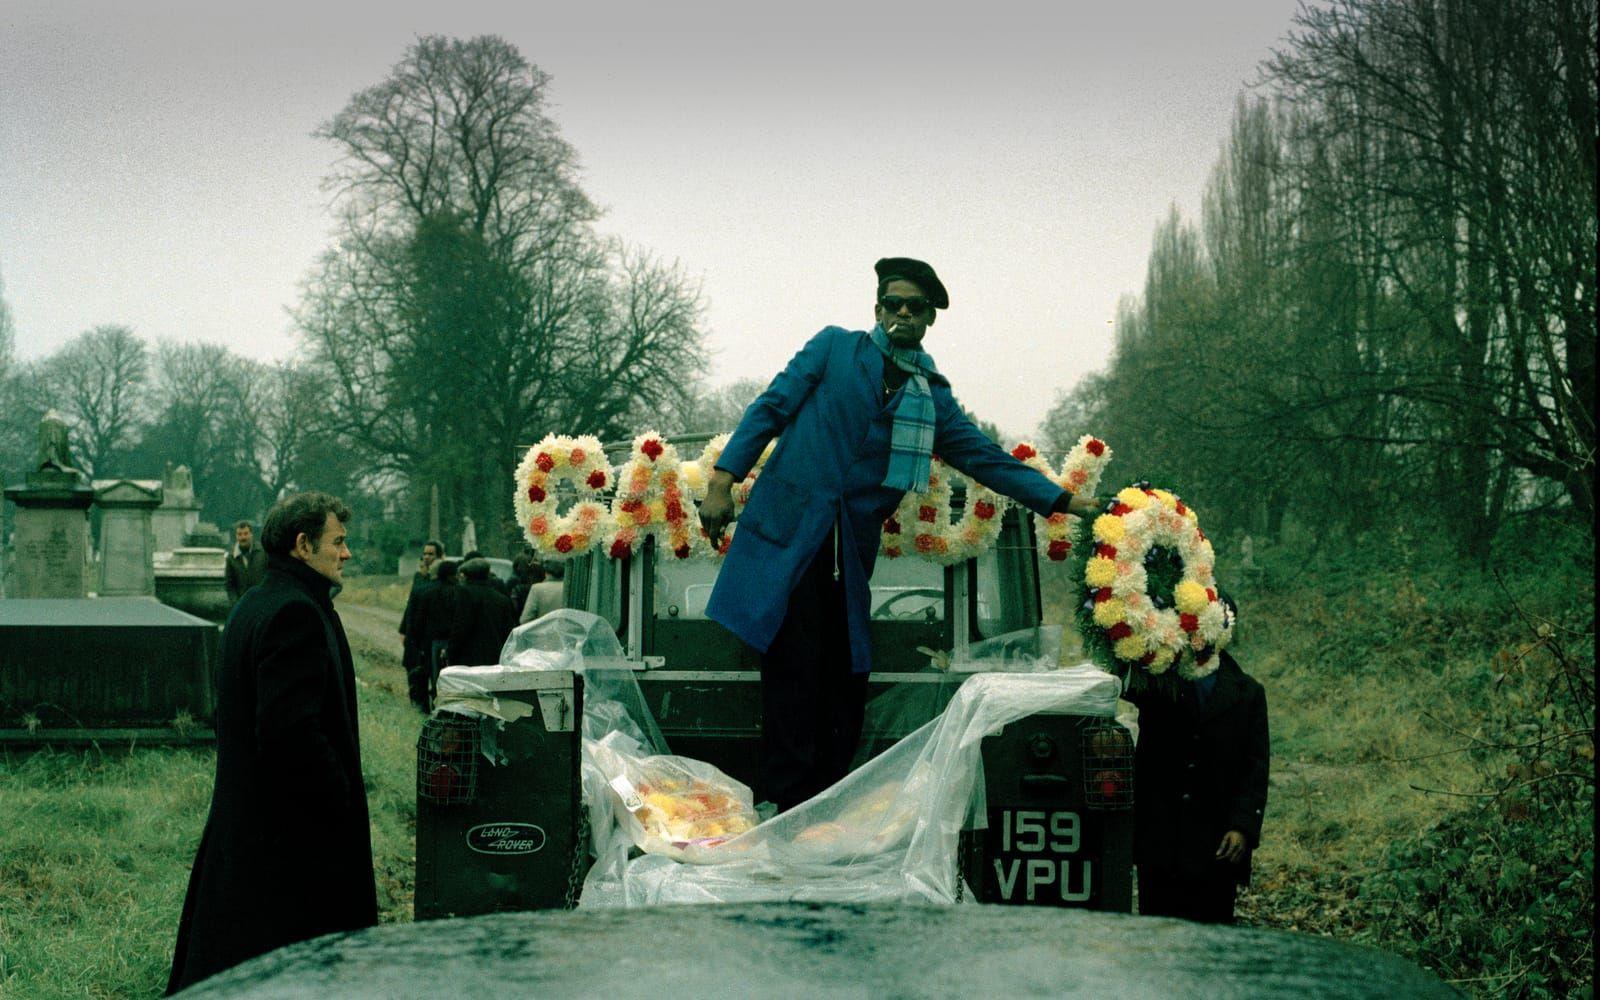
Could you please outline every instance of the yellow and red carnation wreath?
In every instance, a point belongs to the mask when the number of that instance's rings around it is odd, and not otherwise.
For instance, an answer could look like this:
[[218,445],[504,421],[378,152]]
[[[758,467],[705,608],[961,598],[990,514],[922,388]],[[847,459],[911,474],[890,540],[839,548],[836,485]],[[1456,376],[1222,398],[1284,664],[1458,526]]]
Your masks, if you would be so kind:
[[[569,437],[550,434],[527,451],[516,472],[517,487],[514,502],[517,518],[534,550],[545,558],[564,559],[587,552],[609,529],[607,509],[594,498],[612,483],[612,472],[599,441],[591,436]],[[557,513],[556,485],[563,480],[572,483],[579,498],[564,515]]]
[[678,450],[656,431],[648,431],[635,437],[630,458],[617,472],[617,488],[610,510],[612,529],[606,540],[607,555],[619,559],[637,551],[644,537],[655,535],[659,551],[669,552],[678,559],[688,558],[695,549],[698,532],[693,513],[693,504],[685,492]]
[[[1097,488],[1105,468],[1113,456],[1112,450],[1100,439],[1086,434],[1081,437],[1067,455],[1059,472],[1051,467],[1030,442],[1021,442],[1011,452],[1014,457],[1043,473],[1061,488],[1075,496],[1092,496]],[[1072,550],[1071,534],[1071,516],[1063,512],[1041,518],[1036,540],[1040,555],[1051,561],[1064,561]]]
[[[1121,665],[1138,665],[1155,676],[1176,665],[1178,675],[1192,680],[1214,672],[1220,661],[1215,654],[1226,646],[1232,635],[1233,619],[1218,594],[1214,574],[1214,550],[1199,526],[1197,514],[1172,492],[1140,484],[1121,490],[1103,513],[1093,519],[1085,534],[1093,550],[1085,555],[1082,580],[1084,598],[1078,618]],[[1147,593],[1149,583],[1144,561],[1156,545],[1174,550],[1183,564],[1182,576],[1173,589],[1173,607],[1162,606]]]
[[[915,555],[942,565],[956,564],[978,555],[991,546],[1001,526],[1006,499],[954,469],[935,456],[931,463],[928,490],[906,494],[892,516],[885,521],[880,540],[880,553],[888,558]],[[953,487],[958,482],[965,483],[964,510],[961,519],[951,522]],[[911,536],[907,538],[905,528],[911,525]]]
[[[708,441],[695,461],[683,466],[685,483],[693,500],[697,503],[705,498],[709,481],[714,471],[715,465],[731,437],[731,433],[723,433]],[[732,486],[732,495],[735,518],[743,510],[764,465],[777,443],[777,439],[770,440],[745,478]],[[697,550],[714,558],[720,558],[726,554],[737,525],[736,521],[726,526],[720,545],[714,548],[695,517],[694,532],[697,538]]]

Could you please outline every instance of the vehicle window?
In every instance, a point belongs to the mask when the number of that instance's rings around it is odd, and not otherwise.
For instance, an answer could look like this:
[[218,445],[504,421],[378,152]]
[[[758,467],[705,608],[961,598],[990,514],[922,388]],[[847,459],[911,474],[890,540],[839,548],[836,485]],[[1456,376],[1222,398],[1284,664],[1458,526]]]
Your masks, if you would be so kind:
[[1001,535],[996,545],[987,550],[975,560],[975,606],[974,623],[980,637],[987,638],[1038,625],[1033,555],[1031,544],[1018,544],[1017,533],[1008,530]]
[[873,620],[902,621],[943,621],[945,616],[944,584],[945,574],[942,566],[919,558],[906,557],[895,559],[879,557],[871,581],[871,616]]
[[[877,620],[943,621],[945,612],[943,568],[921,559],[904,558],[893,560],[879,558],[871,583],[871,614]],[[684,561],[674,560],[655,563],[653,589],[653,612],[657,619],[702,620],[720,564],[697,559]]]
[[652,599],[654,617],[659,620],[704,620],[706,607],[720,564],[701,559],[679,560],[675,559],[663,560],[657,559],[654,564]]

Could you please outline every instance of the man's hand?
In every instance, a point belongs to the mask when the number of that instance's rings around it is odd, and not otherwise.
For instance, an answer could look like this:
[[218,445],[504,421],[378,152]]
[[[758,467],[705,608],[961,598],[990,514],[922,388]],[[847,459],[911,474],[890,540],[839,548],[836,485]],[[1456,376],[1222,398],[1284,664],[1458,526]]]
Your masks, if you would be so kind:
[[1079,517],[1089,517],[1097,514],[1104,508],[1104,502],[1101,498],[1093,496],[1082,497],[1073,495],[1069,507],[1069,513]]
[[1091,496],[1087,497],[1080,497],[1064,491],[1052,506],[1051,513],[1066,513],[1080,517],[1086,517],[1094,515],[1100,512],[1105,504],[1101,498]]
[[720,547],[726,527],[733,519],[733,505],[731,493],[733,482],[731,474],[718,468],[713,473],[707,485],[707,495],[699,507],[700,522],[713,546]]
[[1247,854],[1247,840],[1242,832],[1235,830],[1229,830],[1224,836],[1215,854],[1216,859],[1226,861],[1231,864],[1239,864]]

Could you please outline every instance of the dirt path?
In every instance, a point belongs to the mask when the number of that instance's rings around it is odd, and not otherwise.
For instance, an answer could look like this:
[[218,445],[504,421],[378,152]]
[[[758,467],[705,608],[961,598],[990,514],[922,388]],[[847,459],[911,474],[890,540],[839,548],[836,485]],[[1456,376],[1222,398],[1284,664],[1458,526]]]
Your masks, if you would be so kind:
[[358,604],[348,601],[336,601],[336,607],[347,634],[357,636],[380,649],[391,653],[398,659],[402,651],[402,638],[397,630],[400,618],[400,613],[381,608]]

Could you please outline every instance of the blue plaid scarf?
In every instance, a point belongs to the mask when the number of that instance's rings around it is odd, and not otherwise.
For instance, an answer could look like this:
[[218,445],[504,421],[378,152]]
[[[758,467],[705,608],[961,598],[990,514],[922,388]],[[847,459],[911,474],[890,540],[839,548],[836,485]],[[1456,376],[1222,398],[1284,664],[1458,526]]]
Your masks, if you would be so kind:
[[897,490],[921,493],[928,488],[936,423],[935,410],[927,375],[938,374],[933,359],[923,351],[893,347],[883,327],[879,324],[870,332],[870,339],[886,359],[908,375],[900,401],[895,409],[887,473],[883,485]]

